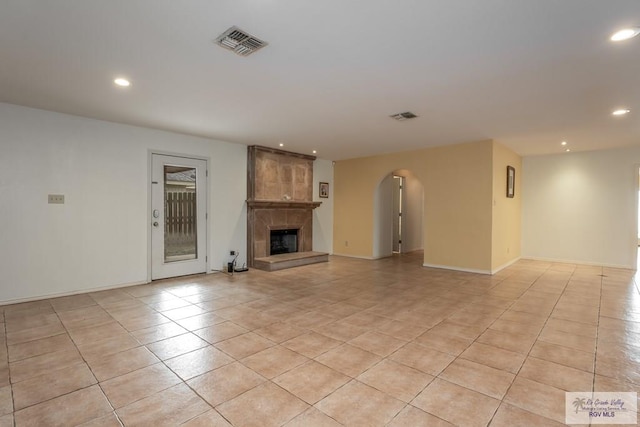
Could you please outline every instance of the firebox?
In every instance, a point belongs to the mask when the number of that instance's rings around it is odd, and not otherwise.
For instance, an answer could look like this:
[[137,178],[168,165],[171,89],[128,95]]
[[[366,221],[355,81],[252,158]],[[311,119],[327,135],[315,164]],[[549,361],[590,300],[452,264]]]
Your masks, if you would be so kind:
[[270,251],[269,255],[298,252],[298,229],[284,229],[280,230],[270,230]]

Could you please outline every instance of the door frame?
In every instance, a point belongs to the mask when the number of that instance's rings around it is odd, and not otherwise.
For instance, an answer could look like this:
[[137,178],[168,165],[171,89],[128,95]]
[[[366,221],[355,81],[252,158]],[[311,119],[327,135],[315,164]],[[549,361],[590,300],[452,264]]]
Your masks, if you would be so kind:
[[[206,162],[207,173],[210,165],[210,158],[204,156],[173,152],[163,150],[147,149],[147,208],[145,214],[145,228],[147,235],[147,275],[146,282],[149,283],[152,281],[152,241],[151,226],[149,220],[149,216],[152,209],[152,196],[153,162],[153,155],[161,155],[191,159],[202,160]],[[205,201],[207,215],[205,219],[206,259],[205,274],[210,274],[210,270],[208,256],[210,253],[210,241],[209,237],[210,223],[209,207],[210,191],[210,178],[208,173],[204,176],[207,189]]]

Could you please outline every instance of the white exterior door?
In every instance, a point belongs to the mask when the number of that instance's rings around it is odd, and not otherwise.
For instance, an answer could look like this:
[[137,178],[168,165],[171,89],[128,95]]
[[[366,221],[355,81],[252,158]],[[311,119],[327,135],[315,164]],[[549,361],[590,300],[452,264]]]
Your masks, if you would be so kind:
[[207,260],[207,219],[207,164],[205,160],[156,154],[152,154],[151,195],[151,211],[148,216],[151,229],[151,280],[206,272]]

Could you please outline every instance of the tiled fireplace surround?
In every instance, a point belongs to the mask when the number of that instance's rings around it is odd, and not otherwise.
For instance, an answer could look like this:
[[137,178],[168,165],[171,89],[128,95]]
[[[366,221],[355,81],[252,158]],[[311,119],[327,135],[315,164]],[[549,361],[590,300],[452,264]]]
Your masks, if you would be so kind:
[[298,252],[311,252],[313,244],[312,238],[313,210],[322,203],[313,201],[313,162],[316,157],[259,146],[249,146],[248,151],[248,197],[247,201],[248,231],[248,262],[250,267],[260,267],[254,260],[269,256],[271,230],[298,229]]

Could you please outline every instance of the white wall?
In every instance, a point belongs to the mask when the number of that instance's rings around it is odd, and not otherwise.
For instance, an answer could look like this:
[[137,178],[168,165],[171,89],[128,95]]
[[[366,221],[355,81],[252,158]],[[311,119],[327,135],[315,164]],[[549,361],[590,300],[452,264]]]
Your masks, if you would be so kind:
[[[211,268],[219,269],[231,249],[240,250],[239,265],[246,261],[246,146],[160,131],[106,122],[0,103],[0,270],[1,274],[0,303],[146,281],[148,261],[148,154],[150,149],[209,158],[210,207],[209,262]],[[65,194],[65,205],[49,205],[46,198],[48,193]]]
[[638,163],[640,165],[640,147],[622,149],[524,158],[522,180],[523,207],[522,222],[522,257],[596,264],[632,268],[636,268],[637,232]]
[[[315,159],[313,173],[314,180],[313,187],[313,200],[323,202],[320,206],[313,211],[313,251],[332,253],[333,247],[333,193],[334,188],[333,183],[333,161],[321,159]],[[325,182],[329,183],[329,198],[319,198],[319,182]]]

